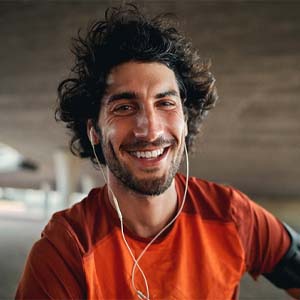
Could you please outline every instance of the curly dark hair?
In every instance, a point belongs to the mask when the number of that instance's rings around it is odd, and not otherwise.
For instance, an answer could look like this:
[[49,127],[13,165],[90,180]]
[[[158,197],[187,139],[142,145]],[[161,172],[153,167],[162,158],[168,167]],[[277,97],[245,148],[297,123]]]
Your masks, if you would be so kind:
[[[72,52],[75,56],[75,64],[71,71],[71,76],[60,83],[58,89],[58,105],[56,109],[56,119],[65,122],[67,127],[71,130],[72,136],[70,147],[72,153],[81,157],[90,157],[94,163],[95,159],[87,133],[87,120],[91,118],[96,125],[101,107],[101,100],[106,88],[106,79],[112,68],[122,63],[130,61],[151,62],[159,62],[173,70],[177,80],[181,97],[184,101],[184,111],[187,118],[188,130],[186,141],[188,149],[192,150],[196,136],[199,132],[202,121],[210,109],[215,106],[218,97],[215,85],[215,80],[210,70],[210,63],[202,60],[190,43],[172,24],[168,15],[161,15],[154,18],[145,17],[135,5],[126,5],[119,8],[110,8],[106,11],[104,20],[95,22],[88,27],[87,33],[83,38],[79,29],[77,37],[72,40]],[[105,164],[105,160],[99,143],[95,148],[101,164]]]

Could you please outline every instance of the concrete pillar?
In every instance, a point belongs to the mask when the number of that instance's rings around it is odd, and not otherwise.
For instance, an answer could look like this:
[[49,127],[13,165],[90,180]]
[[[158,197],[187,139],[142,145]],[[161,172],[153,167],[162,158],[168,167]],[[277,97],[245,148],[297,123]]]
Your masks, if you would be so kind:
[[90,191],[90,190],[96,186],[95,179],[94,181],[93,177],[87,174],[83,174],[81,177],[81,190],[83,194],[87,195]]
[[69,207],[70,203],[70,197],[72,193],[76,192],[77,186],[79,181],[81,160],[70,153],[69,149],[62,149],[57,150],[54,154],[55,173],[56,185],[56,189],[60,196],[61,201],[58,205],[59,209]]

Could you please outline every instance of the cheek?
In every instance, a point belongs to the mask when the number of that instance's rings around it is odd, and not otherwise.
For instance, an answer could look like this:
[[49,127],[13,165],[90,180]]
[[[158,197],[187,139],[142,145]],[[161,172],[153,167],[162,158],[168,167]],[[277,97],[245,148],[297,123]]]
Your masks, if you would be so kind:
[[106,126],[105,126],[103,131],[102,129],[102,135],[103,141],[106,145],[108,142],[112,142],[113,143],[115,139],[116,140],[118,134],[118,130],[113,126]]
[[105,144],[115,139],[115,137],[118,133],[118,130],[113,119],[107,116],[107,114],[106,110],[102,110],[100,115],[99,124],[101,130],[102,138],[102,142]]
[[113,122],[104,126],[104,130],[102,130],[103,136],[103,141],[106,145],[109,143],[111,143],[114,149],[117,150],[126,140],[130,131],[128,124],[126,124],[126,122],[119,121],[117,122]]
[[183,115],[184,114],[176,113],[178,114],[174,114],[172,117],[165,121],[167,126],[175,133],[180,137],[188,135],[187,134],[187,124]]
[[155,117],[158,122],[166,127],[170,127],[170,126],[177,129],[183,128],[183,124],[185,123],[185,118],[183,114],[184,113],[179,110],[176,110],[172,111],[165,111],[158,113]]

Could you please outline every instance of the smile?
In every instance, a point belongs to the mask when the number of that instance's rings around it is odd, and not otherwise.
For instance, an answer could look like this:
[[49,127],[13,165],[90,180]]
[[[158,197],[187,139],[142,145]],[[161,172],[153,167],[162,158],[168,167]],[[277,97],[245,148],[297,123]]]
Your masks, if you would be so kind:
[[163,148],[159,148],[161,149],[158,149],[150,151],[138,151],[130,152],[130,154],[138,158],[142,158],[151,159],[156,158],[162,155],[165,149]]

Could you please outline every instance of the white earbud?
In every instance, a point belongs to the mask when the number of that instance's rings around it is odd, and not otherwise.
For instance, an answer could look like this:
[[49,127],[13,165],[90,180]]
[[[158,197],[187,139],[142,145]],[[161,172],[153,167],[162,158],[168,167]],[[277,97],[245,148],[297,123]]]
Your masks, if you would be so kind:
[[89,136],[92,147],[94,146],[95,142],[93,135],[93,127],[90,128]]

